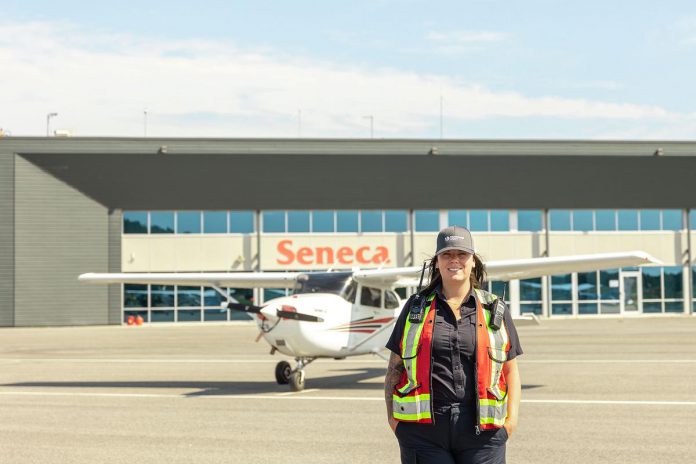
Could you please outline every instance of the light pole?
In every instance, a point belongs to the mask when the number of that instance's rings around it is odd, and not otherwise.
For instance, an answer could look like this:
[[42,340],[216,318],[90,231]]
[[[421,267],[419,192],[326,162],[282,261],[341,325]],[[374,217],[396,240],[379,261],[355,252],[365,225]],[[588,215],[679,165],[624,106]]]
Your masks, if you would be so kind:
[[46,119],[46,136],[48,137],[50,134],[50,120],[53,116],[54,117],[58,116],[58,113],[54,112],[51,112],[47,114]]
[[298,109],[298,138],[301,138],[302,136],[302,113],[301,109]]
[[370,120],[370,138],[374,138],[374,116],[372,115],[367,115],[362,117]]
[[146,108],[144,111],[143,109],[144,123],[144,137],[147,137],[147,122],[148,112]]

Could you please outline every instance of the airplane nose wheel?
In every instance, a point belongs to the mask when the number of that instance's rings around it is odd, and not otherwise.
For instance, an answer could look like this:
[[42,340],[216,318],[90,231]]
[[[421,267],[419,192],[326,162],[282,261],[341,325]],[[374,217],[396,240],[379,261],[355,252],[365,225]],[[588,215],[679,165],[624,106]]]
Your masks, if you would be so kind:
[[276,366],[275,373],[277,384],[289,384],[292,391],[302,391],[305,386],[305,373],[304,368],[317,358],[299,357],[295,359],[296,363],[296,368],[293,370],[287,361],[280,361]]
[[289,383],[292,372],[291,364],[286,361],[281,361],[277,363],[275,370],[275,376],[276,380],[279,385],[285,385]]
[[305,382],[305,375],[304,370],[298,370],[293,373],[290,377],[289,382],[291,390],[296,392],[304,390]]

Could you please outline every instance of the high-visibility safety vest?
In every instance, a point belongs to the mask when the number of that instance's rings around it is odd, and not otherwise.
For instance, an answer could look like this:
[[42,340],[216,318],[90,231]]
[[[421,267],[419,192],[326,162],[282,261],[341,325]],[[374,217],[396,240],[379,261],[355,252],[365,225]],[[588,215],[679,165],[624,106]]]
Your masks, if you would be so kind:
[[[497,296],[479,289],[474,289],[477,309],[476,327],[475,382],[477,389],[477,416],[476,431],[502,428],[507,415],[507,384],[502,370],[510,347],[508,336],[504,321],[499,330],[494,330],[489,327],[491,312],[482,306],[495,302]],[[430,303],[426,308],[420,323],[411,323],[407,317],[401,341],[401,355],[405,368],[392,396],[393,402],[393,417],[401,421],[423,423],[432,423],[433,415],[431,397],[432,351],[433,331],[435,324],[436,304],[435,293],[429,295],[426,301]]]

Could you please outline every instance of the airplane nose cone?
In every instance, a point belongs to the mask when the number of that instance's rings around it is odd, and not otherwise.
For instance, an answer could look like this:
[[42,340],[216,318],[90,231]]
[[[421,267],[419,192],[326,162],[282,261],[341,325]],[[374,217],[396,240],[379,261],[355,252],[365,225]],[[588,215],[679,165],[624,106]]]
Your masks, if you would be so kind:
[[267,318],[272,320],[277,319],[277,310],[279,309],[276,305],[272,304],[269,305],[264,307],[259,312]]

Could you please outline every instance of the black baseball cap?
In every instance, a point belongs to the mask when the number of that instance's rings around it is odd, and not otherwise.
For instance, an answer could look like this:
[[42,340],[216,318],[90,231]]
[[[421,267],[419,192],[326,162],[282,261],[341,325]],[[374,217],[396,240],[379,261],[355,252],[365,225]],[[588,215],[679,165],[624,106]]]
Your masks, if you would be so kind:
[[467,228],[459,226],[451,226],[440,230],[437,239],[437,248],[436,255],[449,250],[461,250],[473,254],[475,253],[473,239],[470,232]]

